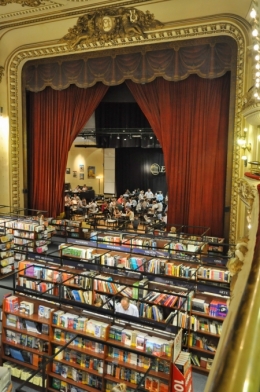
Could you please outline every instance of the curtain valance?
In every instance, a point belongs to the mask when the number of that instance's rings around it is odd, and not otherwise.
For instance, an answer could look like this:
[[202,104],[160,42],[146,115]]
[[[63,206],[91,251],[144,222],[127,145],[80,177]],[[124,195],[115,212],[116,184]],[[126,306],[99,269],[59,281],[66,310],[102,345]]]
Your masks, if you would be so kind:
[[55,60],[45,63],[35,63],[26,65],[24,71],[24,78],[25,88],[30,91],[37,92],[43,90],[48,86],[56,90],[62,90],[73,84],[79,87],[84,88],[92,86],[99,81],[106,85],[116,85],[121,83],[127,79],[137,83],[143,83],[150,82],[160,76],[169,81],[179,81],[185,79],[191,74],[196,74],[203,78],[214,78],[222,76],[231,69],[232,51],[230,45],[226,42],[221,42],[217,43],[211,43],[189,46],[168,48],[159,50],[147,51],[142,51],[139,47],[140,52],[122,54],[100,57],[86,57],[69,60],[65,58]]

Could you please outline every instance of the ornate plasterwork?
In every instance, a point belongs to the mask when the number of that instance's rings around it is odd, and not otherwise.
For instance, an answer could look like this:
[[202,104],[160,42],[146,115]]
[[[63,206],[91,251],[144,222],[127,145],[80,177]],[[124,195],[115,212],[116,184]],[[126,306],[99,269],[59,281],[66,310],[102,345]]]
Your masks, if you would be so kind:
[[237,182],[237,188],[238,194],[243,203],[245,204],[249,213],[251,213],[252,208],[253,204],[257,191],[256,187],[251,185],[243,178],[239,178]]
[[121,7],[117,8],[113,8],[103,9],[96,11],[89,12],[78,18],[76,25],[69,29],[69,32],[60,41],[66,43],[73,48],[80,43],[101,43],[110,42],[117,39],[132,38],[134,37],[139,38],[145,38],[148,30],[155,30],[162,27],[162,23],[154,19],[154,15],[147,11],[145,13],[135,8],[128,8]]
[[[32,13],[47,11],[56,8],[62,7],[64,5],[53,2],[49,0],[45,0],[40,6],[32,8],[21,9],[20,11],[5,13],[1,13],[0,16],[0,20],[7,21],[11,18],[19,16],[30,15],[32,15]],[[29,20],[28,21],[24,21],[23,24],[27,24],[31,23]],[[2,25],[0,29],[1,31],[1,28],[5,28]],[[8,26],[11,27],[11,25]]]
[[0,83],[1,83],[3,75],[4,75],[4,67],[2,66],[0,66]]
[[5,6],[12,3],[19,4],[23,6],[33,7],[37,7],[42,4],[44,4],[44,0],[0,0],[0,6]]
[[[244,80],[246,47],[246,39],[242,29],[236,24],[227,19],[220,22],[199,23],[195,27],[191,26],[172,28],[163,29],[149,33],[144,37],[139,37],[117,38],[109,42],[84,43],[76,45],[74,48],[65,44],[54,44],[40,48],[19,49],[12,58],[9,63],[9,83],[10,105],[9,111],[10,115],[11,157],[11,180],[12,184],[11,191],[11,202],[14,207],[19,207],[20,203],[19,164],[19,134],[19,118],[22,114],[18,112],[18,92],[20,88],[18,73],[25,61],[32,59],[56,56],[64,54],[83,53],[88,49],[92,52],[108,48],[120,48],[142,44],[153,44],[157,42],[170,42],[212,36],[223,35],[232,37],[237,42],[237,66],[235,104],[234,135],[235,141],[241,133],[241,116],[243,97]],[[239,178],[240,158],[240,150],[236,143],[234,143],[233,151],[232,174],[232,184],[230,214],[230,236],[229,241],[235,243],[236,236],[238,197],[236,186],[236,182]]]
[[257,89],[253,86],[243,97],[243,99],[242,114],[249,124],[257,126],[260,125],[260,100],[255,96],[256,90]]

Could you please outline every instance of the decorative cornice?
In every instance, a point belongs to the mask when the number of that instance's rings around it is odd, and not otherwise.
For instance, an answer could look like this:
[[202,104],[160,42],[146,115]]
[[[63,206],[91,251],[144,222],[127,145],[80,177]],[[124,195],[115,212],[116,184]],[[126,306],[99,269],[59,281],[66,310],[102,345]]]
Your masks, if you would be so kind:
[[[10,105],[9,109],[10,117],[11,153],[11,176],[12,186],[11,199],[13,207],[19,207],[20,203],[20,192],[19,175],[16,174],[20,171],[19,162],[19,130],[20,124],[19,119],[22,115],[18,110],[18,92],[21,88],[19,81],[18,75],[22,65],[31,59],[75,54],[98,51],[108,48],[114,49],[163,42],[177,42],[183,40],[189,40],[197,38],[220,36],[228,36],[233,38],[237,44],[237,55],[235,67],[236,73],[234,72],[232,77],[236,84],[235,99],[234,140],[236,140],[240,134],[241,130],[241,122],[242,100],[244,88],[245,57],[246,53],[246,42],[245,31],[234,22],[228,20],[216,21],[202,23],[195,26],[190,25],[179,27],[163,29],[148,33],[145,39],[136,39],[136,37],[122,39],[118,38],[109,43],[105,42],[99,43],[80,43],[73,48],[65,44],[54,44],[39,48],[19,49],[10,60],[9,65],[9,85]],[[240,151],[235,142],[233,144],[232,181],[230,215],[230,232],[229,241],[235,244],[237,223],[238,195],[236,191],[236,182],[239,178],[240,158]]]
[[2,80],[2,78],[4,75],[4,67],[2,66],[0,66],[0,84]]
[[[40,6],[32,8],[23,9],[19,11],[7,13],[1,13],[0,18],[0,20],[6,20],[9,18],[32,15],[32,13],[34,13],[46,11],[61,7],[63,7],[63,5],[50,0],[45,0],[44,3],[41,3]],[[30,21],[26,20],[28,21],[19,22],[19,26],[21,24],[26,25],[32,23],[33,21]],[[9,27],[13,27],[17,25],[17,23],[12,23]],[[0,30],[7,27],[6,25],[0,27]],[[34,20],[35,23],[35,18]]]
[[128,8],[121,7],[117,8],[109,8],[87,13],[77,19],[77,24],[70,28],[68,33],[62,38],[60,42],[67,43],[69,46],[74,47],[80,43],[93,44],[111,44],[115,40],[123,40],[127,38],[130,40],[134,39],[138,40],[145,39],[149,30],[155,30],[163,27],[163,23],[159,22],[158,20],[154,19],[154,15],[147,11],[145,13],[135,8]]
[[6,5],[14,3],[17,4],[24,6],[33,7],[37,7],[43,3],[41,2],[45,0],[0,0],[0,6],[6,6]]

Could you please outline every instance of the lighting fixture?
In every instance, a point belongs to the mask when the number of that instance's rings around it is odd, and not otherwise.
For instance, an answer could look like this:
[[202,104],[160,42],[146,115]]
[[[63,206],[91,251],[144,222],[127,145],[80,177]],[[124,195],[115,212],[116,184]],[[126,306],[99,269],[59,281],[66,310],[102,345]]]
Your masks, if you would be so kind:
[[258,35],[258,29],[254,28],[252,32],[252,36],[255,37],[259,36]]
[[120,137],[118,133],[117,139],[120,139]]
[[153,139],[153,136],[150,136],[150,139]]
[[255,44],[253,47],[254,50],[257,51],[259,50],[259,44]]
[[255,19],[257,14],[255,9],[253,7],[250,13],[250,17],[254,19]]

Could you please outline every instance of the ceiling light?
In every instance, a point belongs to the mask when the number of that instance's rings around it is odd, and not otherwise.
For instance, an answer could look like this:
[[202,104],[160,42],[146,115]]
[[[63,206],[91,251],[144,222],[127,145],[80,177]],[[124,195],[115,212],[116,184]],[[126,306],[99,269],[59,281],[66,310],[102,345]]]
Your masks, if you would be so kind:
[[120,136],[118,134],[117,139],[120,139]]
[[256,28],[252,31],[252,35],[255,37],[259,36],[258,35],[258,30]]
[[259,44],[255,44],[253,47],[254,50],[257,51],[259,50]]
[[258,61],[259,61],[260,57],[258,53],[255,57],[255,60]]
[[153,139],[153,136],[150,136],[150,139]]
[[245,127],[244,130],[244,132],[247,132],[248,130],[249,129]]
[[255,66],[255,68],[259,70],[260,68],[260,66],[258,62]]
[[257,14],[255,9],[253,7],[250,13],[250,17],[254,19],[254,17],[255,19]]

